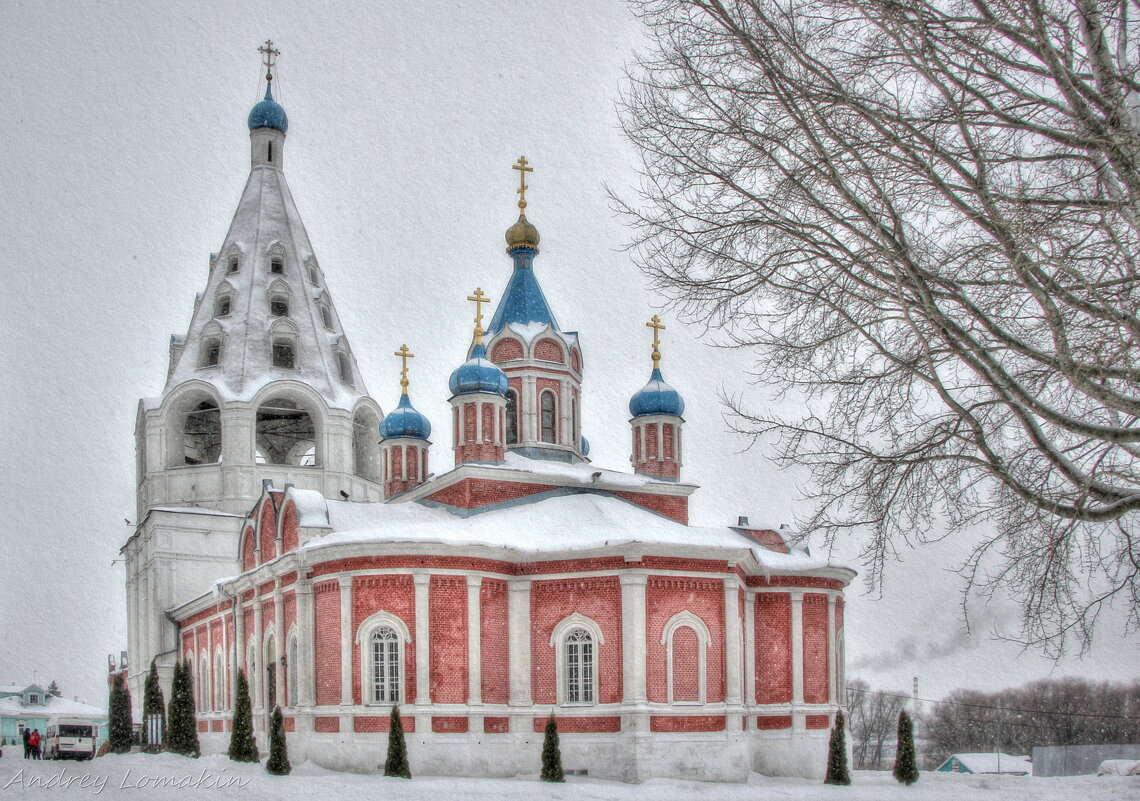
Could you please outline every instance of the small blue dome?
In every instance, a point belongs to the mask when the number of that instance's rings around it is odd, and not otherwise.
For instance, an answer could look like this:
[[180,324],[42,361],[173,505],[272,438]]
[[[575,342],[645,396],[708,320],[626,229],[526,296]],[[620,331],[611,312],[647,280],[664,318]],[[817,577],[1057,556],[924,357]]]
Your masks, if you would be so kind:
[[499,367],[487,359],[485,348],[482,344],[477,344],[472,352],[471,358],[452,373],[449,382],[449,387],[453,395],[483,392],[505,395],[508,387],[507,377]]
[[654,369],[648,383],[631,398],[629,404],[629,410],[632,416],[663,415],[681,416],[684,412],[685,404],[678,392],[664,381],[660,369]]
[[431,430],[430,422],[420,413],[412,407],[409,397],[406,393],[401,395],[400,401],[397,407],[384,418],[379,427],[379,433],[383,439],[403,437],[426,439],[430,436]]
[[585,457],[589,455],[590,449],[590,445],[588,440],[585,436],[581,436],[581,444],[580,448],[582,456]]
[[248,126],[251,131],[257,128],[267,127],[278,130],[283,134],[287,132],[288,124],[287,116],[283,107],[274,101],[271,92],[271,84],[267,84],[266,93],[264,99],[255,105],[251,110],[248,117]]

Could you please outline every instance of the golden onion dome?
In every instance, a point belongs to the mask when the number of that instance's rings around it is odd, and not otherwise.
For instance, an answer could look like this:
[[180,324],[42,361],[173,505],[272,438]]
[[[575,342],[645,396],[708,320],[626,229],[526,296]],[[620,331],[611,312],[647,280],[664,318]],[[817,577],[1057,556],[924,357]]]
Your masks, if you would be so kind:
[[537,249],[539,241],[539,234],[535,226],[527,220],[524,213],[520,213],[518,221],[507,230],[505,236],[509,251],[519,247],[528,247]]

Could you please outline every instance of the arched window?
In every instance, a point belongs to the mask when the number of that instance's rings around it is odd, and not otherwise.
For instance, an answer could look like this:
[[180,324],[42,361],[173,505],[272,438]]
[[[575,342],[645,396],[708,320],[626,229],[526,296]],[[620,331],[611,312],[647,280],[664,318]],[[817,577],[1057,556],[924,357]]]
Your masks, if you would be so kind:
[[199,690],[198,694],[200,702],[200,711],[206,712],[211,710],[211,701],[209,677],[209,661],[206,654],[202,654],[200,661],[199,680]]
[[564,660],[565,702],[571,704],[577,703],[590,704],[595,702],[594,642],[592,637],[585,629],[573,629],[566,637]]
[[554,392],[545,389],[540,396],[541,434],[541,441],[548,443],[557,443],[556,430],[556,402]]
[[505,428],[506,426],[505,437],[506,444],[517,444],[519,440],[518,433],[518,418],[517,414],[518,400],[518,396],[516,390],[510,389],[506,394]]
[[369,480],[377,482],[381,481],[381,465],[378,428],[379,420],[376,414],[366,407],[362,407],[355,412],[353,422],[353,450],[355,474]]
[[276,335],[272,341],[272,366],[277,368],[290,369],[295,369],[295,347],[293,337],[285,335]]
[[400,638],[395,629],[390,626],[381,626],[373,630],[368,642],[369,662],[369,670],[368,674],[370,690],[367,702],[377,704],[394,704],[400,701]]
[[235,254],[231,254],[228,258],[228,273],[234,273],[238,272],[240,264],[239,256]]
[[337,360],[339,373],[341,381],[349,385],[353,385],[353,374],[350,360],[347,354],[342,351],[337,351]]
[[270,268],[270,272],[274,274],[284,274],[284,257],[280,255],[275,255],[271,257]]
[[270,140],[267,147],[267,161],[272,164],[273,161],[273,144]]
[[315,265],[309,263],[308,270],[309,278],[311,283],[315,286],[319,286],[319,277],[317,269]]
[[278,703],[276,673],[276,664],[277,660],[275,639],[272,634],[266,639],[264,664],[265,678],[265,711],[270,712]]
[[213,463],[220,461],[222,446],[220,411],[214,401],[208,400],[199,403],[186,414],[182,430],[183,458],[182,463],[190,465]]
[[225,708],[225,689],[226,685],[225,676],[225,664],[222,650],[218,649],[215,656],[214,691],[214,709],[220,711]]
[[287,317],[289,314],[289,307],[288,298],[283,295],[274,295],[270,297],[270,315],[274,317]]
[[248,650],[247,665],[247,679],[250,699],[252,706],[256,706],[259,699],[258,691],[260,684],[258,680],[258,669],[257,648],[256,643],[251,642]]
[[277,397],[267,400],[258,408],[256,419],[256,464],[286,464],[300,466],[311,466],[317,463],[315,446],[316,434],[312,416],[290,399]]
[[331,309],[330,305],[326,302],[322,301],[319,307],[323,324],[327,330],[334,330]]
[[711,635],[707,626],[699,616],[687,610],[674,615],[664,626],[661,641],[666,647],[667,699],[668,703],[705,703],[707,699],[707,654],[711,641]]
[[199,367],[210,367],[217,366],[220,361],[220,353],[222,345],[222,340],[220,335],[214,335],[203,338],[200,353]]
[[231,298],[228,294],[217,297],[214,314],[215,317],[224,317],[229,315],[231,311]]
[[287,704],[290,706],[296,706],[298,702],[298,640],[296,634],[290,634],[287,655],[287,675],[286,680],[287,688]]

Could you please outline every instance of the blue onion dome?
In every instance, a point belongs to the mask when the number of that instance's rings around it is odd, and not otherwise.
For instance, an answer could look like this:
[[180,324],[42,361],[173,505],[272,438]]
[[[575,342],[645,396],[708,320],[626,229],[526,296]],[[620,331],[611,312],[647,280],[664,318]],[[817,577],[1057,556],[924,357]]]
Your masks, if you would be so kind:
[[483,392],[505,395],[508,387],[507,377],[499,367],[486,358],[486,351],[484,345],[480,343],[475,345],[470,359],[455,370],[450,376],[449,387],[453,395]]
[[652,372],[649,382],[630,399],[629,410],[632,416],[663,415],[681,416],[684,412],[685,404],[678,392],[664,381],[660,369],[655,368]]
[[264,99],[255,105],[250,111],[247,122],[250,130],[265,127],[276,129],[283,134],[287,132],[288,124],[287,116],[283,107],[273,100],[271,89],[271,83],[268,82]]
[[431,426],[426,417],[412,407],[408,394],[404,393],[401,397],[398,406],[386,416],[379,426],[379,433],[383,439],[403,437],[426,439],[430,436]]
[[581,441],[580,450],[583,457],[588,456],[590,451],[590,445],[588,440],[585,436],[581,436]]

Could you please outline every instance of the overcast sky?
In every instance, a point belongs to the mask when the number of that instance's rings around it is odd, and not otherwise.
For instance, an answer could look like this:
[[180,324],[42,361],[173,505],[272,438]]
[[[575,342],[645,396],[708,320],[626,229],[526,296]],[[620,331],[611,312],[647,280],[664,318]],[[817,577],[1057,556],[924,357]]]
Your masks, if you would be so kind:
[[[562,328],[579,331],[585,356],[583,427],[596,465],[628,470],[627,401],[649,376],[649,315],[662,311],[664,374],[687,400],[684,477],[703,486],[691,500],[691,520],[698,524],[732,523],[741,514],[770,527],[795,521],[800,475],[777,469],[763,444],[742,453],[747,444],[727,432],[717,394],[740,394],[760,409],[772,402],[778,387],[753,387],[747,376],[754,354],[712,348],[704,331],[675,322],[622,249],[630,235],[611,209],[605,188],[633,197],[636,156],[619,131],[615,107],[627,62],[647,40],[619,0],[323,3],[319,16],[304,2],[66,3],[6,0],[0,4],[0,264],[7,290],[3,299],[0,489],[0,683],[57,680],[67,696],[104,704],[106,654],[126,647],[124,576],[117,555],[135,520],[133,427],[138,399],[163,390],[170,333],[185,333],[196,293],[205,287],[210,252],[219,249],[248,172],[247,110],[260,98],[259,44],[270,37],[281,51],[275,94],[290,115],[285,171],[368,389],[386,411],[397,401],[399,360],[390,354],[405,341],[417,355],[411,368],[412,398],[435,425],[434,470],[450,464],[446,377],[465,358],[473,312],[463,298],[479,285],[497,301],[511,270],[502,234],[517,216],[515,159],[524,154],[531,164],[528,216],[543,236],[536,271]],[[863,677],[879,688],[909,690],[912,675],[920,676],[920,696],[937,697],[960,685],[992,690],[1052,674],[1123,680],[1135,676],[1136,643],[1126,640],[1119,612],[1108,611],[1091,655],[1057,664],[993,638],[1014,631],[1015,609],[1001,600],[971,605],[972,632],[964,631],[955,566],[965,558],[969,543],[960,538],[900,554],[880,595],[857,579],[848,592],[848,677]],[[857,536],[834,557],[858,568]]]

